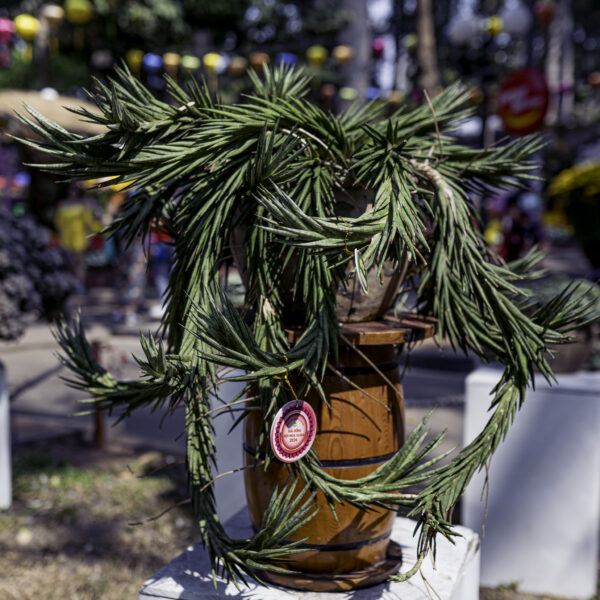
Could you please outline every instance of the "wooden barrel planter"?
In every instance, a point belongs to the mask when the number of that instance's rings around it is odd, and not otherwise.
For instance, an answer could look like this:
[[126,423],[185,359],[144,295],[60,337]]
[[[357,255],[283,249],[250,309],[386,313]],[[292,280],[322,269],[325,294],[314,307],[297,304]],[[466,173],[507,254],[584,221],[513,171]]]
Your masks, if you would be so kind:
[[[341,345],[337,370],[370,395],[358,390],[334,372],[328,372],[321,383],[332,408],[327,407],[314,393],[306,398],[317,414],[317,433],[314,445],[324,470],[336,478],[357,479],[368,475],[400,449],[404,440],[404,411],[396,346],[388,341],[390,323],[387,319],[387,325],[381,326],[381,322],[342,325],[354,344],[380,342],[377,346],[359,345],[360,350],[368,353],[369,358],[390,381],[393,387],[386,383],[371,365],[348,346]],[[261,573],[271,582],[293,588],[318,591],[339,591],[374,585],[383,581],[399,568],[401,559],[398,546],[390,545],[390,536],[396,512],[379,508],[363,511],[346,503],[336,504],[337,522],[322,493],[318,492],[316,501],[319,508],[319,513],[289,539],[311,538],[302,546],[307,550],[294,556],[287,566],[303,575],[285,575],[274,573]],[[285,463],[273,462],[265,472],[262,464],[246,469],[244,473],[249,512],[253,526],[258,528],[272,490],[286,481],[291,471]],[[244,431],[244,458],[246,466],[254,464],[263,418],[261,412],[251,412],[246,420]],[[407,342],[405,329],[394,323],[393,336]],[[429,321],[418,328],[420,338],[428,328],[433,334],[433,324]]]

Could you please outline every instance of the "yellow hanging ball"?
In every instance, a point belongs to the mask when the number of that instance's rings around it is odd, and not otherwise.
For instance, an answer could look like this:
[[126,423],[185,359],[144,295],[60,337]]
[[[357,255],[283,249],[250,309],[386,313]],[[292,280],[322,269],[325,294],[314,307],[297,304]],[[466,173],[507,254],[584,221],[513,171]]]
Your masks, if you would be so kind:
[[210,75],[217,75],[217,69],[221,63],[223,59],[220,54],[214,52],[210,52],[203,56],[203,63],[206,70]]
[[181,57],[179,54],[172,52],[168,52],[162,55],[163,67],[167,74],[174,78],[181,63]]
[[326,48],[319,45],[315,45],[308,48],[306,52],[306,57],[309,63],[314,66],[319,66],[323,65],[328,56],[328,52]]
[[350,46],[344,45],[337,45],[332,51],[332,57],[337,64],[343,65],[349,63],[354,57],[354,50]]
[[271,61],[269,55],[263,52],[252,52],[249,57],[249,60],[251,67],[257,71],[261,71],[263,67],[263,64],[267,64]]
[[191,71],[195,71],[200,68],[200,59],[193,55],[188,54],[182,57],[181,65],[184,70]]
[[125,60],[129,68],[132,72],[137,73],[140,71],[143,59],[144,53],[141,49],[131,49],[126,52],[125,56]]
[[21,14],[14,18],[15,31],[24,41],[32,41],[38,34],[40,27],[40,23],[38,19],[28,14]]
[[403,43],[407,50],[411,53],[415,53],[417,49],[418,45],[418,37],[415,33],[405,35],[403,39]]
[[352,87],[347,86],[340,88],[339,93],[340,98],[345,101],[353,101],[357,99],[358,93],[356,89]]
[[503,30],[503,19],[499,16],[495,15],[488,18],[486,22],[486,29],[489,34],[493,37],[495,37],[500,34]]
[[65,0],[64,7],[67,20],[76,25],[84,25],[90,21],[93,15],[93,6],[90,0]]

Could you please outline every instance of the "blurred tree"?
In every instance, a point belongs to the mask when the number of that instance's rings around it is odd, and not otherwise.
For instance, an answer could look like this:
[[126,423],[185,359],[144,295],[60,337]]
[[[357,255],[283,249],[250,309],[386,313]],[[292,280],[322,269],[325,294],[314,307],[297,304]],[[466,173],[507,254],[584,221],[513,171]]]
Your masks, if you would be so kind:
[[96,17],[90,24],[90,31],[96,40],[100,40],[116,54],[121,55],[132,47],[140,47],[149,52],[159,52],[176,47],[183,48],[189,43],[191,32],[182,3],[178,0],[93,0]]
[[545,68],[546,78],[551,94],[551,100],[546,122],[551,124],[562,123],[573,113],[573,95],[575,80],[575,69],[573,47],[574,20],[571,0],[560,0],[557,4],[556,14],[548,28]]
[[[75,56],[63,54],[54,54],[48,57],[47,73],[52,74],[51,85],[60,93],[66,93],[78,88],[89,80],[89,69],[86,62]],[[37,68],[36,64],[24,61],[21,53],[17,50],[11,53],[11,69],[0,69],[0,89],[18,88],[23,89],[35,87],[39,87]]]
[[[73,25],[65,19],[58,32],[61,55],[70,55],[89,64],[92,52],[101,49],[109,49],[115,59],[123,58],[128,50],[138,48],[143,51],[161,54],[167,51],[191,51],[199,55],[216,50],[246,54],[259,50],[275,56],[278,52],[289,52],[301,57],[310,45],[321,44],[329,48],[336,43],[338,34],[351,21],[352,13],[336,0],[279,1],[271,0],[230,0],[226,2],[215,2],[211,0],[92,0],[94,15],[83,27],[85,35],[85,47],[78,47]],[[23,0],[14,3],[10,9],[11,17],[23,12],[38,14],[45,0]],[[359,24],[367,27],[365,0],[355,0],[360,14]]]
[[[367,2],[363,0],[342,0],[339,4],[344,15],[348,20],[344,27],[339,28],[338,39],[339,43],[353,48],[355,58],[341,69],[345,79],[345,84],[355,89],[359,98],[364,98],[366,90],[369,84],[371,65],[371,41],[372,37],[367,14]],[[342,23],[338,22],[338,28]]]
[[426,91],[430,98],[434,96],[440,84],[440,79],[437,60],[435,28],[435,24],[432,0],[418,0],[417,13],[417,35],[418,87]]

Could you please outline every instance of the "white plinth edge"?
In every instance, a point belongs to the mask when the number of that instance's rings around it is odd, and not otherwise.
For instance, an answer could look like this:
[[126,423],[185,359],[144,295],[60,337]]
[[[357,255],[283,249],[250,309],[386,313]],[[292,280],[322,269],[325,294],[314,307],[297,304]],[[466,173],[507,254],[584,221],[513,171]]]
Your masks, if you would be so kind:
[[[215,591],[210,574],[208,555],[199,542],[188,549],[145,582],[139,594],[139,600],[217,600],[225,598],[251,600],[367,600],[428,600],[431,596],[422,576],[418,574],[406,582],[400,583],[390,582],[369,588],[347,593],[325,593],[303,592],[272,586],[265,588],[252,582],[240,593],[233,584],[219,580]],[[440,536],[437,549],[437,560],[434,568],[430,558],[426,559],[422,568],[423,575],[440,600],[477,600],[479,596],[479,536],[467,527],[455,528],[463,536],[455,538],[454,545]],[[415,524],[413,520],[398,517],[392,532],[392,539],[401,545],[404,557],[401,571],[405,572],[412,567],[416,559],[416,538],[412,538]],[[240,538],[249,537],[252,532],[246,509],[242,509],[227,522],[226,527],[230,535]]]
[[10,413],[8,387],[4,366],[0,362],[0,509],[5,509],[10,507],[12,502],[11,450],[10,443]]

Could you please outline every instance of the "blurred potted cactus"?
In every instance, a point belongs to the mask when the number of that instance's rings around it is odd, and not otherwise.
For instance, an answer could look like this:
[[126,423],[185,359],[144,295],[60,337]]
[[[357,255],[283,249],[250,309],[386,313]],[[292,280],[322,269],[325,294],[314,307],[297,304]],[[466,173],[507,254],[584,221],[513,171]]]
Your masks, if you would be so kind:
[[41,317],[51,320],[63,314],[65,300],[76,290],[76,280],[70,272],[69,260],[65,251],[61,248],[51,244],[51,232],[46,228],[38,224],[29,216],[17,217],[4,209],[0,209],[0,340],[9,341],[18,339],[25,331],[28,324],[33,319]]

